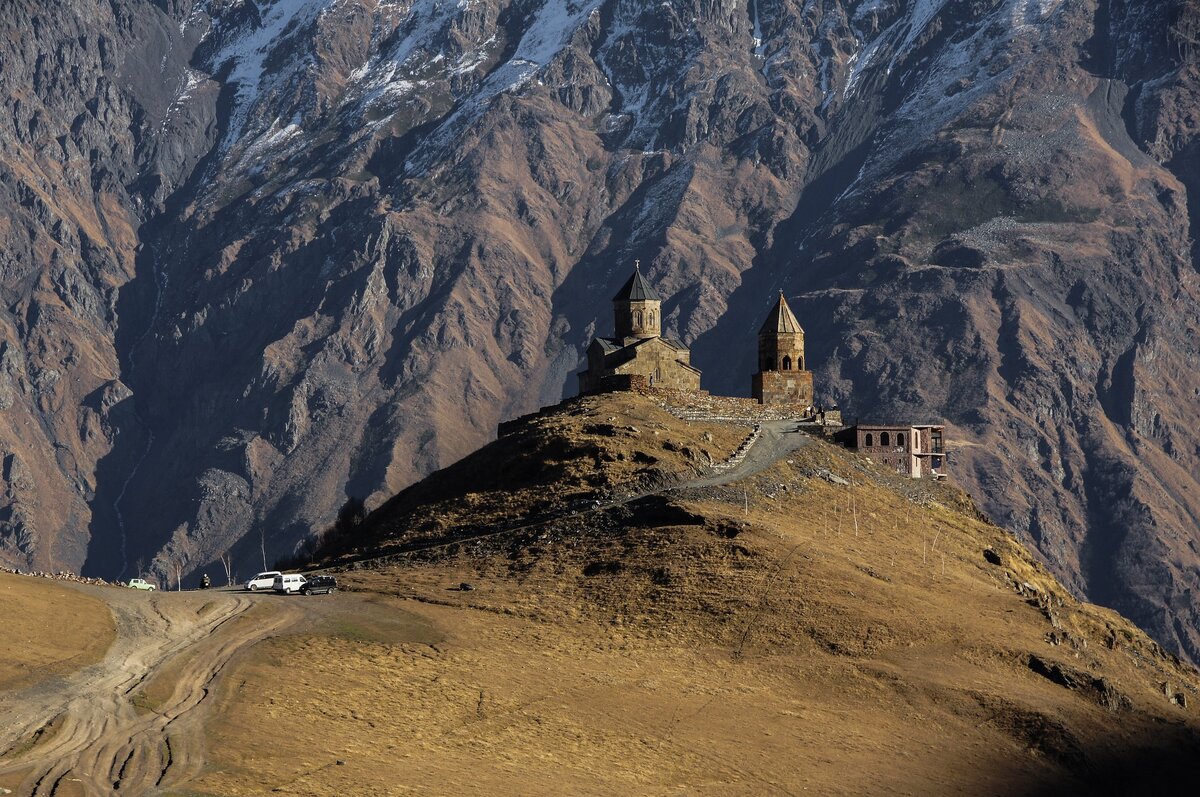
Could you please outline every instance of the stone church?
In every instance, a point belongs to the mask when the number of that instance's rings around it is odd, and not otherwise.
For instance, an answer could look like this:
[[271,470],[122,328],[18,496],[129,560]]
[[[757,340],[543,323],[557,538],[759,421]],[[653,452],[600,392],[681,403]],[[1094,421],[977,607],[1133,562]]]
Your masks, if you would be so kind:
[[578,373],[580,393],[641,387],[654,387],[699,391],[701,372],[690,365],[690,350],[678,341],[661,335],[661,299],[635,265],[635,272],[613,298],[615,329],[614,338],[596,337],[587,349],[587,370]]
[[[929,476],[941,480],[947,454],[944,444],[945,428],[940,424],[899,424],[842,426],[842,413],[836,408],[814,407],[814,374],[806,368],[805,333],[781,292],[757,334],[757,371],[751,378],[751,398],[723,398],[725,411],[732,411],[730,402],[744,402],[748,411],[750,405],[787,405],[776,408],[812,430],[819,429],[846,447],[870,456],[884,467],[917,478]],[[700,371],[690,364],[690,350],[677,340],[661,336],[661,299],[635,265],[635,272],[613,298],[615,336],[595,338],[587,349],[587,369],[578,373],[580,393],[632,390],[655,387],[700,393]],[[520,423],[521,419],[500,426],[500,435]]]

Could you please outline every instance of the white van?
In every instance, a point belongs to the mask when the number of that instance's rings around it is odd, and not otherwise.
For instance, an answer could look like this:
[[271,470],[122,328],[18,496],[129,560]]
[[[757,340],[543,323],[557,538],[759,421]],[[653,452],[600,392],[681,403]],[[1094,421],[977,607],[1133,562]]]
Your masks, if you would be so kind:
[[260,589],[268,589],[273,587],[275,577],[281,575],[280,571],[266,571],[257,574],[245,584],[245,589],[252,591],[256,591]]
[[297,574],[279,574],[274,578],[273,585],[273,590],[278,593],[283,594],[289,594],[299,592],[307,580],[303,575]]

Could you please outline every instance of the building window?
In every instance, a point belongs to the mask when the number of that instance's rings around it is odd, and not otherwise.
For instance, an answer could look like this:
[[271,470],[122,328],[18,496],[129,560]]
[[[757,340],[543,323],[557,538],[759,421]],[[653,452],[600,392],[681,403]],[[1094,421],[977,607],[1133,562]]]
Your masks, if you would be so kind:
[[931,449],[933,453],[942,453],[943,447],[943,436],[941,430],[933,430],[931,434]]
[[652,329],[655,325],[655,314],[652,310],[648,314],[648,324]]
[[873,447],[873,436],[870,432],[865,435],[865,447]]
[[903,433],[897,433],[897,446],[902,447],[905,445],[905,438]]
[[790,356],[784,356],[782,370],[790,371],[792,362]]
[[931,458],[932,462],[932,468],[940,468],[942,465],[942,459],[939,455]]
[[886,447],[890,445],[890,437],[888,432],[880,432],[880,445]]
[[642,325],[642,311],[635,311],[633,315],[634,326],[640,328]]

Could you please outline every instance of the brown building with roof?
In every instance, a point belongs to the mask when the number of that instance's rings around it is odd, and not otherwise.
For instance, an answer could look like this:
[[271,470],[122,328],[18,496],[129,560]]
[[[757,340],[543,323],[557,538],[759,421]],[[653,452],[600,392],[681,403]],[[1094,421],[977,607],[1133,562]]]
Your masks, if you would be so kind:
[[678,341],[661,335],[661,299],[635,265],[635,272],[613,298],[615,336],[611,338],[596,337],[587,349],[587,370],[578,373],[580,392],[585,393],[603,390],[626,389],[638,385],[696,391],[700,389],[700,371],[690,365],[690,350]]
[[814,393],[813,373],[805,368],[804,332],[781,292],[779,298],[758,333],[758,372],[752,376],[752,397],[761,404],[789,403],[807,407],[813,405]]
[[933,424],[895,424],[891,425],[869,424],[859,424],[847,428],[836,434],[834,439],[849,448],[870,457],[884,466],[915,478],[930,476],[940,477],[945,466],[944,426]]

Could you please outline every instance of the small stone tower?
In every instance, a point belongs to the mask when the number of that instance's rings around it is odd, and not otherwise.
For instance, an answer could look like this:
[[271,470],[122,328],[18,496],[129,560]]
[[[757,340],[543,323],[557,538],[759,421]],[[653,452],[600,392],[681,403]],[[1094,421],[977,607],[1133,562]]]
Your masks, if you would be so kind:
[[639,262],[635,267],[635,272],[613,298],[615,318],[615,338],[620,339],[638,339],[658,337],[661,333],[661,299],[641,274]]
[[814,393],[812,372],[805,370],[804,332],[781,292],[778,301],[758,332],[758,372],[752,377],[752,396],[761,404],[785,403],[812,406]]

